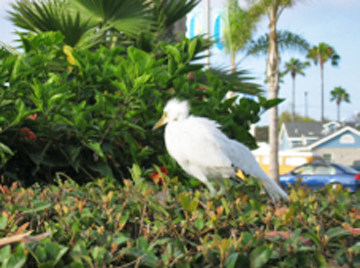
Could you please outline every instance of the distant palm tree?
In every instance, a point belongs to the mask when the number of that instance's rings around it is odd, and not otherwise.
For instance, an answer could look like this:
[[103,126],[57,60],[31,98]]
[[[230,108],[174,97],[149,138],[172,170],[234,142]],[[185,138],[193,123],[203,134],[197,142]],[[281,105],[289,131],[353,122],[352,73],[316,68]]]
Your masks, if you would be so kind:
[[331,61],[331,65],[336,66],[337,66],[340,59],[340,57],[335,51],[332,47],[325,43],[319,43],[319,46],[315,46],[308,51],[308,53],[307,58],[312,59],[316,66],[319,61],[320,63],[321,77],[321,122],[324,122],[324,63],[329,60]]
[[295,121],[295,79],[297,74],[303,75],[304,76],[305,75],[303,71],[304,69],[310,65],[310,63],[308,62],[301,62],[299,59],[291,58],[290,61],[285,63],[285,67],[286,69],[281,74],[282,76],[290,72],[291,75],[293,80],[292,97],[292,115],[291,117],[292,121]]
[[336,100],[337,108],[337,120],[340,121],[340,105],[342,101],[348,102],[349,104],[350,100],[350,96],[349,95],[344,88],[340,87],[336,87],[330,92],[331,96],[331,101],[332,101]]

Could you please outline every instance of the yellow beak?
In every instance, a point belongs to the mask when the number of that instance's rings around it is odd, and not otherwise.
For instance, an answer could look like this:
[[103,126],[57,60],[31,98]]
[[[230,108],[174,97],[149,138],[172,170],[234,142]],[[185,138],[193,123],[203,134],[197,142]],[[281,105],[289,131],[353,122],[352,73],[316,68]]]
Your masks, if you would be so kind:
[[155,130],[165,124],[166,124],[166,117],[167,116],[163,115],[162,116],[153,127],[152,130]]

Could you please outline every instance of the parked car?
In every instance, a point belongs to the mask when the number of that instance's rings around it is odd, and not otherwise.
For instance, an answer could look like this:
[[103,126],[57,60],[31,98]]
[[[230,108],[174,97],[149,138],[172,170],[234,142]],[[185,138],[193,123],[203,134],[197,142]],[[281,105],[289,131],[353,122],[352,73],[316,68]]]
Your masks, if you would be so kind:
[[322,188],[328,185],[333,185],[334,187],[338,185],[343,185],[344,188],[348,188],[350,192],[354,192],[360,188],[360,172],[350,167],[341,164],[333,163],[307,163],[296,168],[290,172],[280,176],[280,182],[283,187],[287,187],[288,185],[292,185],[301,178],[301,184],[308,188],[314,189],[317,188]]

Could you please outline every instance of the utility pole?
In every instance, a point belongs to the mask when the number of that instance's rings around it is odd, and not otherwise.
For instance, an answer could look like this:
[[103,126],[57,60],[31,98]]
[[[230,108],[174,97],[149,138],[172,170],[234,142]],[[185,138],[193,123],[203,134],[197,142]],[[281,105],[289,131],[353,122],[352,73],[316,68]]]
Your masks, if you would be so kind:
[[305,94],[305,117],[308,117],[308,107],[307,96],[308,92],[304,92]]
[[[210,0],[205,0],[205,19],[206,29],[206,33],[205,37],[208,38],[210,37]],[[205,51],[206,58],[205,69],[209,69],[210,65],[210,48]]]

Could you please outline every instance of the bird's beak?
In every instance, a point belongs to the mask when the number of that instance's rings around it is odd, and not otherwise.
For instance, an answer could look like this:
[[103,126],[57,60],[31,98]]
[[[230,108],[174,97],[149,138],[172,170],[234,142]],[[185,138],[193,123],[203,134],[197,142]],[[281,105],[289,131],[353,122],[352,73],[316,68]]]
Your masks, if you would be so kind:
[[155,130],[160,127],[166,123],[166,117],[167,116],[163,115],[162,116],[153,127],[152,130]]

